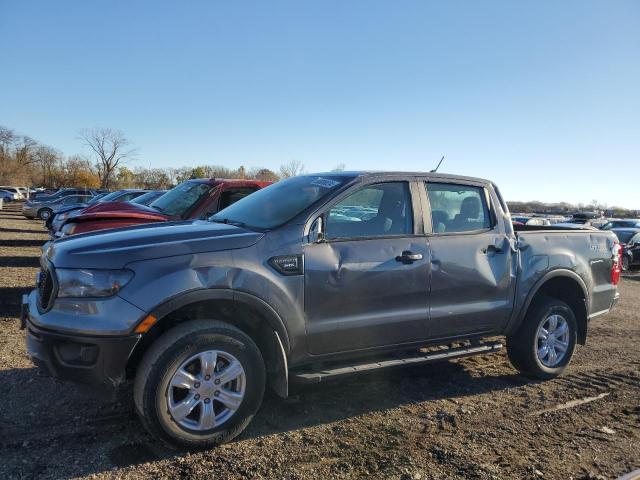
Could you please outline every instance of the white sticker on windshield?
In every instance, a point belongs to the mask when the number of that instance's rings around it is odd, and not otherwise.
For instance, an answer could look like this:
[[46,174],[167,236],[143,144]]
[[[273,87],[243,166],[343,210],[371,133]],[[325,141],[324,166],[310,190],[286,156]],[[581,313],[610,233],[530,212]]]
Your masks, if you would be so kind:
[[325,188],[332,188],[339,184],[340,184],[340,182],[320,177],[317,178],[311,182],[311,185],[319,186]]

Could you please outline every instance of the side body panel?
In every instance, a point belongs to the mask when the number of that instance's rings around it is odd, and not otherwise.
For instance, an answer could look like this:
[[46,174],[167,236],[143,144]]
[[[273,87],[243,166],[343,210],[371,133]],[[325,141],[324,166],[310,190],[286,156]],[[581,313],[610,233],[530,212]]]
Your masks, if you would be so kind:
[[[307,339],[310,352],[316,354],[354,350],[423,340],[427,337],[428,301],[428,264],[429,252],[424,238],[403,237],[371,239],[305,245],[305,307],[307,326]],[[405,250],[421,255],[423,259],[407,265],[395,260]]]
[[510,328],[514,328],[524,315],[531,297],[541,285],[541,280],[555,276],[564,276],[575,279],[582,287],[587,297],[587,316],[610,309],[616,296],[617,288],[611,283],[612,251],[616,238],[612,233],[604,231],[583,231],[546,230],[535,232],[518,232],[518,243],[520,252],[519,279],[515,302],[516,306]]
[[[502,209],[497,197],[489,183],[456,180],[449,183],[479,187],[485,190],[492,225],[490,229],[478,231],[443,233],[430,232],[428,239],[431,257],[429,338],[433,340],[451,338],[462,335],[498,333],[503,330],[511,315],[517,276],[517,253],[513,247],[513,233],[510,227],[508,215]],[[425,226],[431,228],[431,219],[429,215],[425,219]],[[428,203],[428,194],[423,190],[424,203]],[[425,209],[428,215],[431,209]]]

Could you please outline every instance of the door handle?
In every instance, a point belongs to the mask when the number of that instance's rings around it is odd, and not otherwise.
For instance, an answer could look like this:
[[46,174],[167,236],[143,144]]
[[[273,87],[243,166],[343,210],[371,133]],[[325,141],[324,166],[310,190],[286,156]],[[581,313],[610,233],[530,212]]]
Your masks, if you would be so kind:
[[482,253],[484,254],[493,253],[498,254],[503,253],[503,250],[501,248],[497,247],[494,245],[489,245],[481,250]]
[[397,256],[396,257],[396,261],[404,263],[412,263],[415,261],[420,260],[423,258],[422,254],[418,253],[413,253],[410,251],[403,251],[401,255]]

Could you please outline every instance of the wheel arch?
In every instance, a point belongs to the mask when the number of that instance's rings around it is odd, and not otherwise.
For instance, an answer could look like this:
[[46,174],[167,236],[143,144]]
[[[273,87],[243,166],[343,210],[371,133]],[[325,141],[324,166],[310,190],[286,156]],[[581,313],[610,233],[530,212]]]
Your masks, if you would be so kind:
[[268,375],[268,385],[279,395],[285,398],[288,394],[288,354],[290,350],[289,336],[283,321],[274,309],[265,301],[249,293],[228,289],[199,289],[183,293],[166,300],[148,313],[158,319],[149,331],[143,334],[129,358],[127,365],[127,377],[133,377],[139,363],[148,349],[160,335],[177,324],[196,319],[214,319],[232,324],[246,333],[255,341],[263,356]]
[[524,319],[532,303],[541,296],[547,296],[559,299],[567,303],[573,310],[578,326],[577,339],[579,344],[584,345],[586,342],[588,327],[589,293],[585,283],[581,277],[573,271],[564,269],[557,269],[549,272],[539,279],[531,289],[517,315],[516,320],[509,330],[508,334],[513,333],[518,330]]

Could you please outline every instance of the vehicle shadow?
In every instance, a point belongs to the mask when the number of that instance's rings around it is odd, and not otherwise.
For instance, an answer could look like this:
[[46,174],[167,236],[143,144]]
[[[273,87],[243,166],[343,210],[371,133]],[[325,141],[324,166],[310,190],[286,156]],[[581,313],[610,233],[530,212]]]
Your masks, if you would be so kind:
[[15,221],[19,220],[24,221],[33,221],[33,219],[29,219],[25,217],[20,214],[14,213],[16,214],[8,213],[1,213],[0,215],[0,219]]
[[[39,247],[43,245],[47,240],[31,239],[12,239],[10,240],[0,240],[0,247],[22,247],[20,248],[29,247]],[[41,233],[39,232],[31,232],[34,233]]]
[[19,314],[21,299],[22,295],[30,292],[33,287],[0,287],[0,310],[2,311],[2,315],[8,317],[17,317]]
[[46,232],[39,230],[37,230],[19,229],[0,227],[0,232],[15,233],[37,234],[42,234]]
[[[0,413],[0,429],[6,433],[0,437],[0,449],[9,461],[0,466],[2,478],[18,473],[10,466],[19,464],[24,476],[53,475],[57,478],[68,478],[105,472],[117,467],[126,467],[147,462],[185,457],[189,453],[166,449],[145,432],[134,413],[130,387],[123,390],[115,403],[103,403],[86,397],[79,388],[45,376],[36,368],[0,371],[0,396],[9,399]],[[246,431],[227,448],[221,449],[219,455],[233,455],[233,443],[246,441],[335,422],[374,412],[380,412],[422,402],[465,397],[526,385],[533,382],[515,373],[477,377],[460,362],[443,362],[434,366],[405,368],[383,373],[379,372],[313,385],[292,387],[289,399],[282,399],[270,393],[266,394],[262,407]],[[58,464],[52,464],[48,451],[54,456],[65,459]],[[435,417],[424,421],[441,422],[443,417]],[[17,455],[21,461],[11,461]],[[496,363],[503,360],[495,356]]]
[[39,258],[36,256],[0,256],[0,267],[40,267]]

